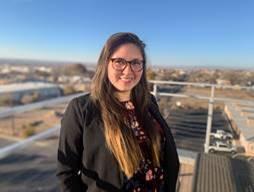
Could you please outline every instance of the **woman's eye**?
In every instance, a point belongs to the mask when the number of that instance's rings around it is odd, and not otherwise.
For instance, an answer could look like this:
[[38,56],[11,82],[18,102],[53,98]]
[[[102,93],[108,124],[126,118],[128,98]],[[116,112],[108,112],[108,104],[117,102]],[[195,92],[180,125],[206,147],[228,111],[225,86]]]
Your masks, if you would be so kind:
[[132,63],[132,65],[141,65],[141,62],[137,60],[133,60]]
[[119,59],[115,61],[117,62],[115,63],[122,65],[124,65],[125,64],[124,60],[120,59]]

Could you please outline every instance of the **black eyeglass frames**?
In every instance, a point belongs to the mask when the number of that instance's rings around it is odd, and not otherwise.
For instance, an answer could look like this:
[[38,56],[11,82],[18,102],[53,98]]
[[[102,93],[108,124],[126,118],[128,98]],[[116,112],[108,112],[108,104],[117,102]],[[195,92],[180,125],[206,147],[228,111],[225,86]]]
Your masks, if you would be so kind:
[[138,72],[142,70],[143,69],[143,65],[144,65],[142,60],[136,59],[134,59],[130,61],[128,61],[123,58],[111,58],[110,61],[111,61],[113,65],[112,65],[115,70],[122,71],[127,67],[127,64],[130,64],[131,69],[135,72]]

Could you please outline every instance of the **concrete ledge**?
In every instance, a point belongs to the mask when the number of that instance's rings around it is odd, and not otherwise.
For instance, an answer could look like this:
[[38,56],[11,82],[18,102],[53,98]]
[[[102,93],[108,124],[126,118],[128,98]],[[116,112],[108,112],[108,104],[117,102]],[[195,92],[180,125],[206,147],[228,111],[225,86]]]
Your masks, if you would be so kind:
[[193,165],[195,164],[198,153],[196,152],[191,151],[182,149],[177,149],[178,155],[179,155],[180,163]]

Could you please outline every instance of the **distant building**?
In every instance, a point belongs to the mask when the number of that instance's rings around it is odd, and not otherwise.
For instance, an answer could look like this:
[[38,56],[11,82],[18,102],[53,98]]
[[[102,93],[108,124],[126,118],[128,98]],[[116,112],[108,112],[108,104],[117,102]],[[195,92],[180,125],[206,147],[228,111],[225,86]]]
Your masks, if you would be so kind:
[[229,80],[222,79],[216,79],[216,83],[219,85],[229,85],[230,87],[231,83]]
[[57,80],[59,83],[84,83],[91,82],[91,79],[89,77],[77,76],[70,76],[62,75],[58,77]]
[[0,69],[2,70],[0,71],[2,74],[17,73],[22,73],[26,74],[30,72],[28,71],[30,71],[28,67],[20,66],[14,66],[4,65],[4,67]]
[[49,73],[52,73],[52,68],[48,67],[40,66],[42,67],[36,67],[35,71],[36,70],[37,71]]

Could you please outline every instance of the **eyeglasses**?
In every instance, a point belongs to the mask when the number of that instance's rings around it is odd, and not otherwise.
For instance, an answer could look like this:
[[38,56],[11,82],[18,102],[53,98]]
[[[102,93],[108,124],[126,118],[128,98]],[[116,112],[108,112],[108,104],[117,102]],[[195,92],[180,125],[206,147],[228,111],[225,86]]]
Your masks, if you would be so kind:
[[122,58],[112,58],[109,60],[111,60],[113,68],[118,71],[122,71],[126,68],[128,63],[129,63],[131,68],[134,72],[138,72],[142,70],[143,68],[143,61],[138,59],[134,59],[130,61],[128,61]]

